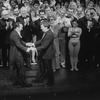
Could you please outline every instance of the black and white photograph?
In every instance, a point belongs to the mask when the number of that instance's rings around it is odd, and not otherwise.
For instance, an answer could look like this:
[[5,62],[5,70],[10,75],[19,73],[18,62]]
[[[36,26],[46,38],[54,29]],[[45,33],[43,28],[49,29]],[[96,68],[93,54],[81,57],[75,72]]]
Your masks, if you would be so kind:
[[0,100],[49,100],[100,100],[100,0],[0,0]]

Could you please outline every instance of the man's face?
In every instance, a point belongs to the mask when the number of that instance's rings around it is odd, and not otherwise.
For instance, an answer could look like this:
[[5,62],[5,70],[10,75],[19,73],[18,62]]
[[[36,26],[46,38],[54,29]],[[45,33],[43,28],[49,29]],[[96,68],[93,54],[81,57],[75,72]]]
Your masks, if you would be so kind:
[[44,12],[40,12],[40,18],[45,18],[45,13]]
[[26,17],[27,16],[27,12],[26,11],[22,11],[21,13],[22,17]]
[[46,13],[50,13],[51,11],[51,9],[46,9]]
[[39,8],[39,5],[38,4],[34,4],[34,8],[37,9]]
[[41,23],[41,28],[43,32],[46,32],[47,28],[48,27],[46,27],[42,24]]
[[80,15],[82,14],[82,11],[77,11],[77,14]]
[[54,18],[51,17],[50,20],[50,24],[51,26],[55,25],[55,21]]
[[76,21],[74,21],[73,23],[72,21],[72,26],[74,27],[78,27],[76,26],[78,25]]
[[91,19],[90,14],[86,13],[88,14],[85,15],[86,19],[90,19],[90,17]]
[[32,0],[29,0],[30,5],[32,2]]
[[65,14],[66,13],[61,12],[61,18],[63,18]]
[[59,9],[60,9],[60,4],[57,4],[56,8]]
[[23,25],[21,24],[19,24],[19,29],[20,31],[23,30]]
[[12,0],[11,2],[11,6],[14,7],[15,7],[16,3]]
[[44,2],[45,6],[48,6],[49,5],[47,1]]

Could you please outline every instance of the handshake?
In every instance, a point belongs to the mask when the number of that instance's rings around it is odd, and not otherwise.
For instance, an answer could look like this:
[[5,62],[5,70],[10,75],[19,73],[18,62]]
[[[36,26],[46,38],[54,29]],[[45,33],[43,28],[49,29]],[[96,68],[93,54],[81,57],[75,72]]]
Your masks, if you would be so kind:
[[33,51],[37,51],[35,47],[28,47],[27,50],[27,52]]
[[27,51],[28,52],[32,51],[36,51],[35,44],[33,43],[26,43],[26,46],[28,46]]
[[25,44],[27,45],[25,46],[31,47],[35,47],[35,44],[30,42],[29,42]]

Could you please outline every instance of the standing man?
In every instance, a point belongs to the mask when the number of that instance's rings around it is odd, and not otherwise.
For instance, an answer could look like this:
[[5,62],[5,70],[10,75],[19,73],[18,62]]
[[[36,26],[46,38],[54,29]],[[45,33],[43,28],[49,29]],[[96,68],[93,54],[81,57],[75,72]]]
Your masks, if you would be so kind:
[[39,66],[41,70],[41,71],[39,75],[36,80],[38,81],[36,82],[43,82],[43,81],[45,77],[43,76],[46,72],[47,78],[47,84],[45,85],[50,86],[54,85],[54,75],[52,67],[52,60],[54,57],[54,52],[53,43],[54,37],[52,32],[50,28],[49,22],[46,20],[44,20],[41,24],[41,28],[44,33],[41,39],[42,40],[37,41],[35,44],[38,54],[40,61],[40,63],[43,63]]
[[[21,22],[23,25],[23,30],[21,31],[22,39],[24,42],[32,42],[32,37],[33,33],[34,33],[32,28],[35,28],[32,26],[32,22],[30,17],[28,13],[26,8],[24,7],[22,7],[21,10],[21,16],[17,17],[17,21]],[[24,57],[26,65],[26,66],[30,71],[31,67],[31,58],[30,54],[26,54],[25,52],[24,56],[26,57]]]
[[47,19],[45,12],[45,10],[39,10],[39,19],[35,21],[34,22],[35,27],[34,31],[35,29],[35,34],[37,38],[36,39],[37,41],[40,40],[43,34],[43,32],[41,30],[41,26],[40,25],[41,21],[45,19],[46,17]]
[[96,31],[97,24],[96,20],[92,17],[92,12],[91,14],[88,10],[85,14],[86,15],[78,20],[79,26],[81,29],[82,27],[82,34],[80,38],[81,44],[80,53],[80,57],[81,65],[83,61],[84,63],[84,61],[87,62],[88,62],[89,66],[92,66],[93,64],[94,48],[94,42]]
[[26,53],[31,52],[29,51],[33,49],[31,48],[29,48],[25,46],[27,44],[24,42],[22,42],[21,30],[23,29],[23,25],[19,22],[18,21],[15,25],[15,28],[12,32],[10,36],[11,43],[10,46],[10,51],[9,60],[10,70],[13,71],[13,69],[16,69],[15,73],[16,75],[14,79],[16,81],[12,84],[15,86],[16,85],[20,85],[22,87],[28,87],[32,86],[32,84],[26,83],[25,76],[25,69],[24,62],[24,58],[23,54]]

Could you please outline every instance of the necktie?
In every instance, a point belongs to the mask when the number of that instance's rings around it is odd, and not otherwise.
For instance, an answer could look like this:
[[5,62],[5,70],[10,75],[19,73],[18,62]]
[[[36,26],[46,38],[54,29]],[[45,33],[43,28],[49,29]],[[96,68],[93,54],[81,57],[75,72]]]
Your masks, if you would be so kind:
[[42,37],[42,41],[43,39],[46,34],[45,32]]

